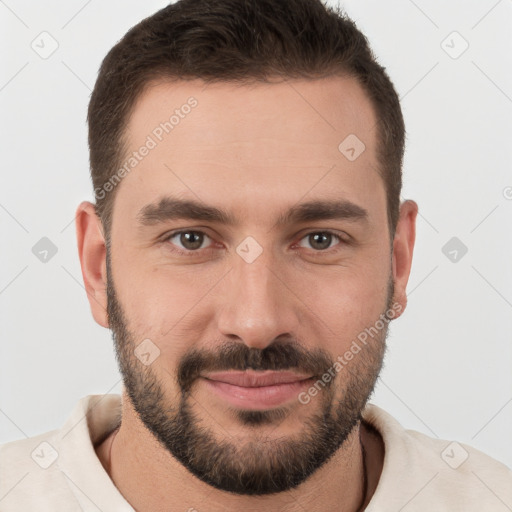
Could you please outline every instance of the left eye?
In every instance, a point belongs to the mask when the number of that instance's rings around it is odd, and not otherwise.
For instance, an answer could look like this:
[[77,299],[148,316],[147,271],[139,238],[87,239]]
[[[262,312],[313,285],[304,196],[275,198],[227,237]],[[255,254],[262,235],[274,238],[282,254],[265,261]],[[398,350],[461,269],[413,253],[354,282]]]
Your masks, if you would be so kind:
[[[183,231],[172,234],[167,240],[177,245],[183,249],[187,250],[192,251],[204,248],[203,244],[207,239],[211,239],[205,233],[198,231]],[[179,244],[172,240],[177,239],[179,242]]]
[[331,248],[331,244],[335,239],[339,242],[342,241],[340,236],[330,232],[320,231],[322,232],[316,232],[310,233],[301,239],[299,243],[300,246],[304,247],[303,242],[305,240],[310,244],[310,248],[320,251],[325,250]]

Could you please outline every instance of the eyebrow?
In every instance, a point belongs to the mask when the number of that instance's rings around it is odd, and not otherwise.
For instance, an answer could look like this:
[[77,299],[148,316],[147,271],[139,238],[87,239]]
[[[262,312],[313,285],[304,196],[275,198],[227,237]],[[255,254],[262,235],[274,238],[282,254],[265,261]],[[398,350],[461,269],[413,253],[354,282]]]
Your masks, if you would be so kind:
[[[181,219],[186,219],[209,222],[218,223],[232,226],[238,224],[237,219],[232,215],[218,208],[192,200],[186,200],[170,197],[163,197],[159,202],[148,204],[141,208],[137,215],[138,225],[143,226],[154,226],[170,220]],[[294,205],[286,212],[280,215],[276,221],[275,225],[281,225],[323,220],[344,220],[368,222],[368,211],[351,201],[341,200],[315,200]]]

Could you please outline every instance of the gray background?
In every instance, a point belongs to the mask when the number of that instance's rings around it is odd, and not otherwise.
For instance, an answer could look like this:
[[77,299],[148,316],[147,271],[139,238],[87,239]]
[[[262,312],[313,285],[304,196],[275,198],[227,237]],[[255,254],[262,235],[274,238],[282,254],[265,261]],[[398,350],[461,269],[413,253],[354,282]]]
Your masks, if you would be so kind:
[[[512,467],[512,264],[512,208],[511,137],[512,131],[511,0],[460,1],[352,0],[341,4],[367,35],[377,56],[390,74],[401,97],[408,134],[403,197],[415,199],[419,205],[416,248],[408,292],[410,301],[405,315],[391,324],[386,364],[372,401],[393,414],[404,426],[438,438],[469,443]],[[130,26],[167,4],[161,0],[138,2],[88,0],[49,1],[0,0],[0,34],[3,52],[0,73],[1,164],[0,217],[3,250],[0,271],[0,443],[60,428],[81,396],[122,390],[109,331],[97,326],[91,316],[83,285],[76,245],[74,214],[79,201],[93,198],[89,179],[85,113],[101,59]],[[37,258],[31,249],[45,236],[56,246],[57,254],[48,253],[46,263]],[[49,56],[40,54],[52,50],[52,44],[59,47]]]

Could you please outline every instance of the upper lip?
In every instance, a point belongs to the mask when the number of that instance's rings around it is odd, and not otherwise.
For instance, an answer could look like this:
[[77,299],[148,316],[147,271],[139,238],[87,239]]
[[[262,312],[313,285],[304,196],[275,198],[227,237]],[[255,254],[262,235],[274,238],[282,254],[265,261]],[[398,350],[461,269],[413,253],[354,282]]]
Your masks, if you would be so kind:
[[287,371],[253,371],[247,370],[245,371],[236,371],[214,372],[207,373],[202,376],[208,379],[223,382],[234,385],[244,387],[255,387],[268,386],[296,382],[311,378],[311,375],[303,374]]

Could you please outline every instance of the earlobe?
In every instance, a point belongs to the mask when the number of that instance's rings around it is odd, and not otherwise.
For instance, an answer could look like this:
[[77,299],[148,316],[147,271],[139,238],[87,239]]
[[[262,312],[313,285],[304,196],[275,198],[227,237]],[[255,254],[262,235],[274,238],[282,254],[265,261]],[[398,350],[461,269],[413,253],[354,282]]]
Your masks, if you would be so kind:
[[413,252],[415,243],[416,225],[416,219],[418,211],[418,207],[417,203],[411,200],[406,200],[401,205],[399,218],[393,243],[392,268],[394,284],[394,291],[393,302],[401,305],[399,317],[406,308],[407,302],[407,298],[406,289],[412,265]]
[[84,200],[78,207],[76,214],[76,229],[78,249],[84,283],[92,313],[95,320],[99,325],[108,328],[106,284],[107,286],[106,265],[106,248],[101,221],[97,215],[94,204]]

